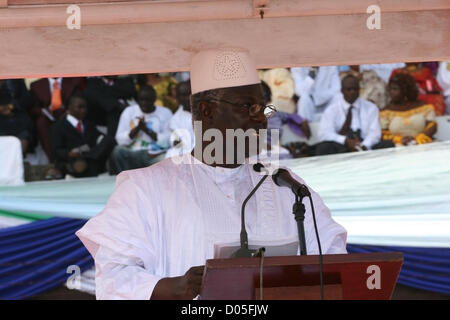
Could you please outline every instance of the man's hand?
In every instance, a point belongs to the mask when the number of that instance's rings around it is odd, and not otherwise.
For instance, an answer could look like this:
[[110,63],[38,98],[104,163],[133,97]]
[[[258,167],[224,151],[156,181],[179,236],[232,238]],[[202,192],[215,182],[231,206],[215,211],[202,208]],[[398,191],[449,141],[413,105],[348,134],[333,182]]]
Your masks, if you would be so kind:
[[137,126],[139,129],[140,130],[144,130],[146,127],[145,117],[143,115],[140,119],[139,117],[139,121]]
[[403,137],[401,142],[402,142],[403,145],[408,145],[411,141],[415,140],[415,138],[410,136],[407,136]]
[[357,138],[346,138],[345,143],[345,144],[351,152],[352,151],[356,151],[356,146],[360,145],[361,141]]
[[310,128],[308,122],[309,121],[304,120],[301,124],[301,129],[302,131],[305,135],[308,140],[311,136],[311,133]]
[[68,158],[70,159],[74,159],[78,158],[80,154],[79,153],[79,152],[70,151],[68,154]]
[[145,126],[144,131],[152,140],[157,141],[157,134],[153,131],[149,129],[146,127]]
[[136,127],[133,128],[129,133],[129,135],[130,139],[134,139],[141,130],[144,131],[146,128],[145,118],[143,115],[140,119],[139,117],[139,121]]
[[191,300],[195,298],[200,292],[202,281],[204,266],[195,266],[197,267],[192,267],[186,272],[184,276],[169,278],[162,278],[156,285],[154,289],[152,294],[151,299],[158,300],[171,300],[175,299],[180,300]]

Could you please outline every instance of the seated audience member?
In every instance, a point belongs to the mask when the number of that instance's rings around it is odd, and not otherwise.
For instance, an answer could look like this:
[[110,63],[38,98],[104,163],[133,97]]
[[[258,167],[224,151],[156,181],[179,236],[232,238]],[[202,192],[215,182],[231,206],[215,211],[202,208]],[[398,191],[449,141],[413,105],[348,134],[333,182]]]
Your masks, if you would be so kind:
[[[268,147],[272,148],[275,143],[280,143],[283,135],[283,125],[287,124],[293,133],[301,137],[310,138],[311,134],[308,122],[300,117],[297,113],[287,113],[278,111],[277,107],[275,104],[274,107],[277,111],[272,116],[268,118],[267,131],[268,129],[267,136]],[[304,143],[291,143],[286,146],[278,146],[279,158],[283,159],[293,158],[307,155],[305,151],[311,149]],[[263,91],[263,93],[266,104],[272,104],[272,91],[266,82],[261,80],[261,84]],[[278,141],[272,141],[272,130],[278,130]]]
[[444,62],[440,62],[440,63],[437,75],[437,80],[443,91],[446,107],[446,114],[450,114],[450,61],[442,61]]
[[326,66],[328,67],[291,68],[292,77],[293,77],[295,85],[295,92],[299,97],[297,104],[297,113],[304,119],[310,122],[315,122],[320,121],[320,118],[324,111],[334,98],[340,92],[340,82],[338,70],[337,66]]
[[417,84],[419,91],[418,100],[424,101],[427,104],[433,105],[435,110],[435,114],[439,116],[445,114],[445,105],[444,100],[442,94],[442,90],[432,72],[429,68],[425,67],[422,63],[407,63],[404,68],[393,70],[391,77],[392,77],[400,73],[408,74],[412,76]]
[[378,108],[383,109],[387,105],[388,99],[388,94],[386,88],[386,82],[373,70],[364,70],[358,65],[350,65],[346,71],[340,72],[340,78],[342,79],[348,75],[352,75],[356,77],[360,80],[360,97],[369,101],[375,104]]
[[116,135],[116,141],[118,145],[114,150],[111,157],[111,172],[116,175],[122,171],[127,170],[145,167],[164,159],[166,150],[170,145],[170,132],[169,125],[172,114],[170,110],[162,106],[156,106],[154,103],[156,99],[156,91],[150,86],[142,86],[139,91],[137,104],[127,107],[121,115]]
[[129,105],[129,101],[135,99],[136,95],[136,91],[135,86],[131,77],[103,76],[105,77],[93,77],[87,79],[84,95],[86,99],[89,110],[88,118],[96,125],[107,126],[107,135],[114,138],[122,111]]
[[0,88],[5,88],[6,91],[8,91],[12,98],[12,103],[16,108],[26,112],[29,114],[33,105],[33,100],[31,95],[25,84],[24,79],[9,79],[1,80],[0,78]]
[[152,86],[156,92],[156,96],[155,105],[165,106],[173,112],[177,111],[178,103],[176,99],[176,95],[175,88],[176,90],[177,80],[169,73],[154,73],[152,74],[144,74],[138,76],[138,85],[140,86],[145,85]]
[[437,126],[435,112],[433,106],[422,101],[418,100],[419,92],[415,80],[409,74],[399,73],[392,77],[388,86],[391,102],[386,108],[380,111],[379,117],[384,141],[390,142],[392,146],[419,144],[427,143],[432,141],[432,137],[437,130]]
[[15,136],[21,141],[22,151],[24,155],[33,148],[35,141],[33,133],[33,124],[26,112],[15,107],[13,103],[13,99],[9,92],[4,87],[0,87],[0,136]]
[[265,82],[269,87],[271,91],[272,95],[271,103],[276,106],[278,112],[289,113],[294,113],[296,110],[296,101],[294,101],[294,93],[295,95],[294,82],[291,73],[288,69],[284,68],[275,68],[273,69],[261,70],[258,72],[261,80]]
[[191,90],[190,81],[185,81],[177,84],[176,90],[177,100],[179,104],[179,108],[170,120],[169,124],[169,128],[171,132],[170,142],[172,147],[166,152],[166,158],[189,153],[194,149],[194,135],[190,102],[190,98]]
[[55,159],[52,150],[50,140],[50,126],[57,120],[62,118],[66,112],[66,105],[69,97],[82,91],[82,78],[44,78],[34,82],[30,85],[30,89],[34,102],[34,103],[31,113],[35,120],[36,130],[42,147],[49,161],[53,163]]
[[377,106],[371,102],[359,97],[359,79],[351,75],[347,75],[342,81],[342,93],[325,111],[320,122],[319,133],[320,142],[316,148],[316,155],[322,155],[372,149],[373,146],[379,142],[381,134]]
[[87,177],[96,176],[105,171],[105,167],[106,161],[114,146],[114,142],[110,137],[106,137],[100,133],[92,122],[86,120],[87,110],[87,104],[84,98],[80,95],[74,95],[68,100],[67,109],[67,115],[55,123],[52,127],[52,145],[56,160],[55,166],[64,174],[69,174],[75,177]]

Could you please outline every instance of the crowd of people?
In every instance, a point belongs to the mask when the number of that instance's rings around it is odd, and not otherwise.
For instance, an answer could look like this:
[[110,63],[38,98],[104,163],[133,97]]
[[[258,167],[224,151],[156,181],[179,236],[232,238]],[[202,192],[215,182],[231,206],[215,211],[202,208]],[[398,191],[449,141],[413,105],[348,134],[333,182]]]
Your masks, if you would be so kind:
[[[33,152],[39,144],[52,166],[46,173],[46,179],[59,179],[69,175],[75,177],[90,177],[104,173],[117,174],[121,171],[149,166],[165,158],[190,152],[195,145],[190,104],[191,87],[188,72],[78,78],[45,78],[32,81],[25,79],[0,80],[0,136],[15,136],[20,140],[24,156]],[[306,139],[279,147],[288,158],[367,150],[432,142],[437,129],[436,117],[450,113],[450,62],[421,63],[285,68],[259,70],[259,76],[262,81],[265,100],[278,110],[268,121],[268,129],[279,129],[282,136],[284,125],[288,125],[293,134]],[[319,144],[308,144],[311,122],[319,122]],[[189,134],[179,134],[180,130]]]

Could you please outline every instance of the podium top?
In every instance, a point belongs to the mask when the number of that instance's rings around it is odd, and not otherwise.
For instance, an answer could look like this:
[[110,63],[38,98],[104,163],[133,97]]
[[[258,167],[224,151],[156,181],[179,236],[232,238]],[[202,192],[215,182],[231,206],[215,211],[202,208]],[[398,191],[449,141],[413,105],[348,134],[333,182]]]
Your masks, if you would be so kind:
[[[342,299],[390,299],[396,284],[403,260],[403,254],[399,252],[391,252],[389,253],[350,254],[339,254],[323,255],[323,265],[324,285],[342,285]],[[232,259],[212,259],[206,261],[205,271],[201,294],[202,299],[241,299],[248,300],[255,299],[255,289],[259,287],[261,258],[236,258]],[[309,255],[307,256],[264,257],[263,265],[264,291],[268,288],[297,288],[304,291],[316,290],[319,283],[319,255]]]

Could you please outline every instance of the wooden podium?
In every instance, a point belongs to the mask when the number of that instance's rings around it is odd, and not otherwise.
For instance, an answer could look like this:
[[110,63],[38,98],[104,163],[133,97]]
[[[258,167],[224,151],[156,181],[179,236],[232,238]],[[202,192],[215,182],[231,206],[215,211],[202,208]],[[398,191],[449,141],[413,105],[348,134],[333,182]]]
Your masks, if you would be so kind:
[[[403,261],[403,254],[396,252],[390,253],[344,254],[323,255],[323,272],[324,298],[333,300],[350,299],[371,299],[375,300],[390,299],[396,284]],[[315,255],[306,256],[265,257],[263,263],[263,298],[270,300],[305,300],[320,299],[319,256]],[[206,261],[204,277],[200,297],[204,300],[212,299],[219,300],[260,300],[260,278],[261,258],[235,258],[233,259],[214,259]]]

